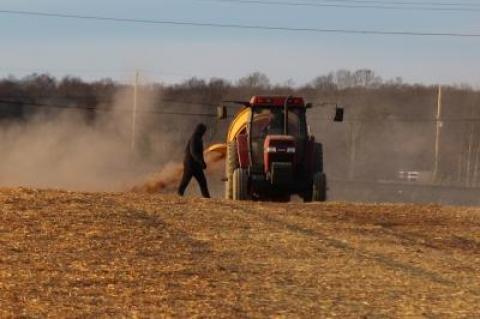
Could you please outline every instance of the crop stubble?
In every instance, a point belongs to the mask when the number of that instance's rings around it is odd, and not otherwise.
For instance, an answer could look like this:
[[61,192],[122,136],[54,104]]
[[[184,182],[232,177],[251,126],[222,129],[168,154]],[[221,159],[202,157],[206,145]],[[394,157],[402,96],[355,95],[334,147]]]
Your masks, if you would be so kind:
[[371,205],[342,203],[310,204],[243,203],[228,201],[130,193],[80,193],[23,189],[1,189],[0,194],[0,317],[18,316],[87,317],[147,317],[162,315],[166,317],[266,317],[309,317],[321,315],[328,317],[480,317],[480,210],[472,208],[408,205]]

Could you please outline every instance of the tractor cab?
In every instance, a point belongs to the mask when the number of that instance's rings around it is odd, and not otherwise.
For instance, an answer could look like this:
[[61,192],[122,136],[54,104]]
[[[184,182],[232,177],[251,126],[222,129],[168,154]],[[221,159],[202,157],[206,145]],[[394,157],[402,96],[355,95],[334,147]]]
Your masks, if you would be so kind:
[[251,120],[247,126],[247,131],[249,131],[252,168],[255,171],[265,171],[266,167],[269,163],[270,157],[287,157],[292,159],[291,162],[301,162],[303,151],[307,138],[307,128],[305,112],[306,108],[302,98],[295,98],[277,97],[273,98],[265,97],[255,97],[250,101],[252,110]]

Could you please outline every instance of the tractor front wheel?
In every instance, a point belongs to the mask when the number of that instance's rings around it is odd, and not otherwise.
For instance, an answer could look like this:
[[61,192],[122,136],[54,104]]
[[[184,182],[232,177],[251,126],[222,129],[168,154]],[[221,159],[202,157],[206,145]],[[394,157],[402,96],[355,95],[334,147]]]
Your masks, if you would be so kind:
[[226,199],[233,199],[233,176],[235,169],[237,169],[239,165],[238,163],[237,150],[236,141],[232,141],[227,144],[226,164],[225,162],[226,173],[225,196]]
[[247,200],[249,196],[248,191],[248,174],[246,169],[238,168],[234,170],[233,175],[233,200]]

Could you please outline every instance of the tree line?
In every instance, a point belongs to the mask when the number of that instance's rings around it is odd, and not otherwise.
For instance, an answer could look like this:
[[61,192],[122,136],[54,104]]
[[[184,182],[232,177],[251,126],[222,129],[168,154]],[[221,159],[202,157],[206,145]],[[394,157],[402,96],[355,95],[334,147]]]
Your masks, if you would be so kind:
[[[203,114],[215,113],[215,106],[225,100],[247,100],[253,95],[299,95],[318,105],[327,102],[338,103],[346,108],[346,121],[341,125],[331,122],[332,109],[327,108],[314,108],[310,113],[308,119],[313,132],[325,145],[326,166],[333,178],[344,178],[362,180],[397,180],[399,170],[421,171],[427,174],[432,171],[437,122],[435,118],[437,110],[438,85],[408,84],[400,78],[384,79],[371,70],[361,69],[356,71],[340,70],[319,76],[306,84],[297,87],[291,81],[281,84],[272,83],[264,73],[256,72],[234,81],[217,78],[208,79],[192,78],[176,84],[154,83],[144,83],[140,86],[141,96],[139,103],[153,113],[157,111],[180,111]],[[47,74],[33,74],[22,78],[7,77],[0,80],[0,121],[6,122],[17,121],[26,122],[38,112],[49,112],[53,117],[61,109],[85,109],[86,121],[94,121],[99,112],[112,109],[121,95],[128,110],[131,96],[118,94],[132,91],[132,85],[119,83],[109,79],[87,82],[77,77],[69,76],[59,79]],[[443,88],[443,107],[441,129],[439,173],[439,184],[466,186],[480,186],[480,92],[466,85],[451,85]],[[194,116],[171,121],[171,117],[159,124],[166,116],[159,115],[144,123],[143,130],[164,132],[176,129],[180,125],[187,127],[194,121],[203,121],[215,129],[211,139],[221,140],[227,125],[217,123],[215,118],[198,118]],[[146,145],[143,149],[148,149],[148,142],[142,141],[138,145]]]

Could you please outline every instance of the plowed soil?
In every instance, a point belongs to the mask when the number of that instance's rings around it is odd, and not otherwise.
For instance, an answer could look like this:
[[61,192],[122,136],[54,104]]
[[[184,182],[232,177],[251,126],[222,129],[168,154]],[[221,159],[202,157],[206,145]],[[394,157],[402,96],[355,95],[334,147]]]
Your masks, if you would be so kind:
[[375,205],[336,203],[314,204],[283,204],[238,202],[128,193],[79,193],[22,189],[1,189],[0,197],[0,317],[76,317],[80,318],[115,317],[211,317],[360,318],[480,318],[480,209],[413,205]]

